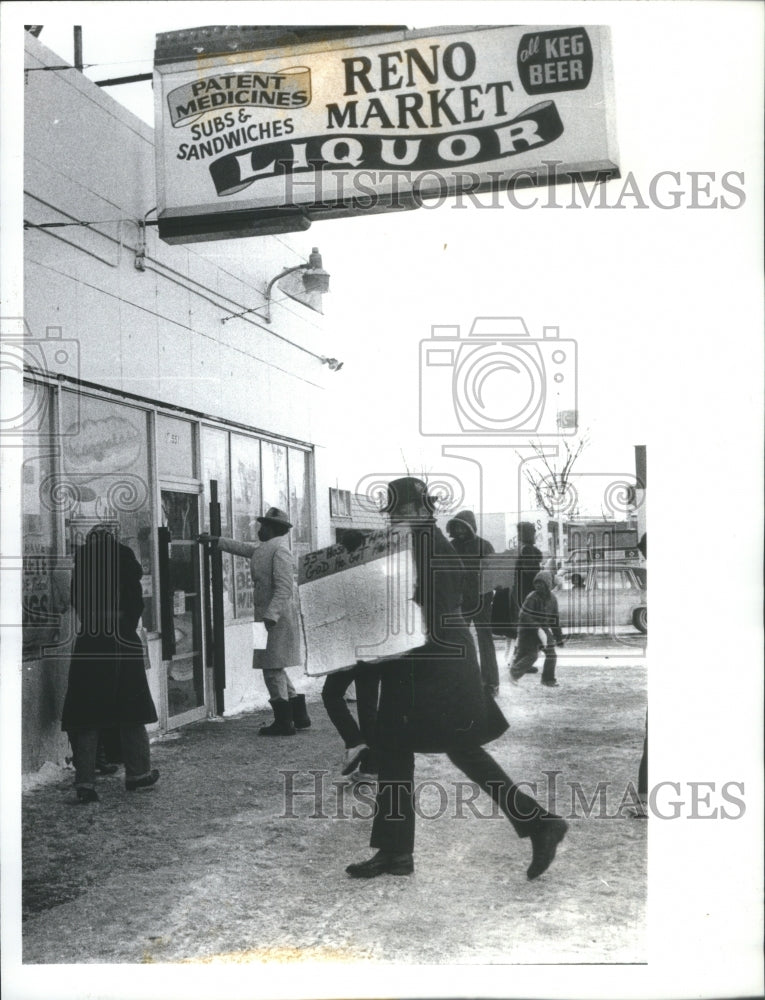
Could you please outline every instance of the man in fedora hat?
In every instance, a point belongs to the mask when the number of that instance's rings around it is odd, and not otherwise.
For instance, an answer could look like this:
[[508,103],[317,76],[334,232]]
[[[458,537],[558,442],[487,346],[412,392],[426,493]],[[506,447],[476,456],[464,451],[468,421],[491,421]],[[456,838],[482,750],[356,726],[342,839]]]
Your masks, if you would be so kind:
[[445,753],[452,763],[495,800],[520,837],[531,838],[532,858],[526,877],[534,880],[548,868],[568,827],[564,820],[545,811],[534,799],[522,792],[482,746],[507,731],[508,723],[483,685],[472,636],[461,614],[463,565],[434,520],[435,503],[422,480],[405,477],[389,483],[386,511],[390,516],[392,532],[411,536],[415,571],[414,601],[420,606],[427,631],[426,643],[381,666],[381,692],[374,743],[378,754],[378,788],[370,844],[378,852],[366,861],[348,866],[345,871],[353,878],[367,879],[385,874],[402,876],[412,874],[415,825],[414,753]]
[[491,622],[492,592],[480,594],[481,558],[494,553],[494,549],[490,542],[477,535],[476,517],[471,510],[461,510],[447,523],[446,529],[455,550],[462,560],[464,566],[462,611],[466,621],[473,624],[476,630],[481,671],[483,682],[493,696],[499,692],[499,674]]
[[257,520],[260,525],[258,532],[259,545],[222,537],[200,536],[200,542],[216,543],[221,550],[249,558],[253,587],[254,621],[264,623],[267,631],[267,641],[265,650],[256,649],[253,653],[253,667],[262,669],[274,715],[273,723],[260,729],[261,736],[295,736],[296,730],[309,728],[311,724],[306,708],[305,696],[297,693],[287,673],[287,668],[302,664],[293,561],[287,537],[292,525],[284,511],[272,506]]

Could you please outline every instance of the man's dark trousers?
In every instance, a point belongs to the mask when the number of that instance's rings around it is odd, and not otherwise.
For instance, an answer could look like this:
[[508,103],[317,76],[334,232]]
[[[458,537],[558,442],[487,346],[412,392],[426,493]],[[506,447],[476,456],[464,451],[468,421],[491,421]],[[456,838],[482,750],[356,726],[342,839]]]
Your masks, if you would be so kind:
[[[409,854],[413,852],[415,836],[414,754],[408,751],[380,749],[379,756],[378,789],[370,843],[372,848],[399,854]],[[549,815],[535,800],[520,790],[486,750],[480,746],[449,750],[446,756],[468,779],[476,784],[492,798],[510,821],[519,837],[527,837],[532,834],[540,818]]]
[[[357,663],[355,667],[329,674],[326,678],[322,691],[322,700],[329,717],[344,742],[345,748],[353,748],[364,742],[371,747],[376,723],[380,679],[379,668],[368,664]],[[358,724],[346,705],[345,695],[351,683],[355,683],[358,718]]]

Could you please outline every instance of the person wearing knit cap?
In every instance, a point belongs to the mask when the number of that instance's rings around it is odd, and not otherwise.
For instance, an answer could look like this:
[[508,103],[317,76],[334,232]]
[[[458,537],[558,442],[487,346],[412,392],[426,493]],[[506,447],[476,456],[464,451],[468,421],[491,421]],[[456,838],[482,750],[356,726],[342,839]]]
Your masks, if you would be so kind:
[[[547,687],[557,687],[558,683],[555,678],[556,656],[555,645],[562,645],[564,640],[559,623],[559,613],[557,599],[552,592],[554,576],[548,571],[541,571],[536,574],[533,580],[533,589],[524,601],[520,612],[517,644],[510,672],[512,682],[517,683],[524,674],[538,672],[534,665],[541,649],[545,655],[541,683]],[[540,632],[545,634],[545,642],[540,641]]]
[[482,746],[506,732],[508,724],[496,703],[484,689],[471,632],[461,615],[462,567],[458,556],[434,521],[435,503],[422,480],[406,477],[389,483],[386,510],[391,519],[391,531],[401,542],[411,540],[415,575],[414,600],[420,607],[427,634],[424,644],[380,665],[381,688],[374,742],[378,755],[378,785],[370,844],[378,852],[366,861],[349,865],[345,870],[352,878],[367,879],[386,874],[404,876],[414,872],[415,807],[414,780],[415,753],[443,753],[470,780],[492,797],[521,838],[530,838],[533,853],[526,877],[535,879],[548,869],[568,828],[564,820],[547,812],[532,798],[520,789]]
[[483,682],[493,696],[499,691],[499,674],[491,624],[491,609],[492,593],[480,594],[480,578],[481,558],[495,552],[491,543],[478,536],[475,516],[471,510],[461,510],[447,523],[446,530],[456,551],[462,559],[465,568],[462,609],[464,618],[475,626],[478,642],[479,658]]

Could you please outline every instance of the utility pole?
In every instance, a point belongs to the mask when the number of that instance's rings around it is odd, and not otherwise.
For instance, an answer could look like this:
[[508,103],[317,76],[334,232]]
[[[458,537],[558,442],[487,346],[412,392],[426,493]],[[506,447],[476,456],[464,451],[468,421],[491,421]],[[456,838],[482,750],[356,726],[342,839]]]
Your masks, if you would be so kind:
[[75,68],[82,73],[83,67],[82,26],[74,26],[74,62]]

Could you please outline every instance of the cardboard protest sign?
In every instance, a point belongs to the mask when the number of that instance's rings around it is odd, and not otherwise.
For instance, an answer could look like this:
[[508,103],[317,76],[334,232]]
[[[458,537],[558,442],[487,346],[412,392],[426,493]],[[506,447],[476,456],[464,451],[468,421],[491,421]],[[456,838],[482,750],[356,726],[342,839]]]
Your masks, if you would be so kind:
[[298,581],[302,627],[306,645],[306,672],[310,675],[322,675],[352,666],[358,661],[371,662],[400,655],[424,642],[424,630],[420,609],[412,599],[415,577],[411,543],[407,535],[380,530],[367,536],[359,547],[351,552],[341,545],[336,545],[308,554],[300,559]]

